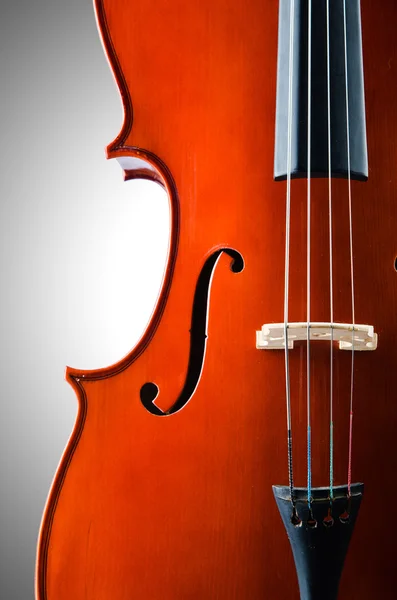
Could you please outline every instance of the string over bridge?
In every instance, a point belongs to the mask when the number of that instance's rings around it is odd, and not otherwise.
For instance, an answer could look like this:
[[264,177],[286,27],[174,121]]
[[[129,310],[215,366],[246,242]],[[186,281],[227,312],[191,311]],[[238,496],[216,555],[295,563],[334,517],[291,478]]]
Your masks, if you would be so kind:
[[[377,349],[378,338],[373,325],[336,323],[324,322],[310,322],[309,326],[310,334],[310,341],[318,341],[316,340],[329,341],[332,339],[339,344],[339,349],[344,350],[352,350],[353,346],[355,351],[368,351]],[[285,327],[284,323],[269,323],[262,326],[261,330],[256,332],[256,349],[285,349]],[[295,341],[308,340],[308,322],[292,322],[287,325],[288,348],[293,350]]]

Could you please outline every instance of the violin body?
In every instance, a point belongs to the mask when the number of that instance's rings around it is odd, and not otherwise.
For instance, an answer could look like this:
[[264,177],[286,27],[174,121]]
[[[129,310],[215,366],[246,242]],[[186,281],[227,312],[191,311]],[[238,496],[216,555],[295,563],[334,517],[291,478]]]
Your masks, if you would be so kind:
[[[109,368],[93,371],[67,368],[67,377],[80,402],[76,425],[57,472],[47,504],[40,535],[36,579],[36,600],[249,600],[300,598],[291,550],[273,497],[272,484],[287,484],[284,353],[256,349],[255,333],[264,323],[283,321],[285,233],[285,183],[273,181],[277,61],[278,7],[277,0],[130,0],[96,0],[95,7],[104,46],[123,99],[125,118],[119,135],[107,148],[107,158],[118,158],[127,180],[144,176],[164,186],[169,198],[171,225],[168,261],[159,297],[144,336],[128,356]],[[396,389],[397,273],[397,173],[397,45],[395,35],[397,4],[392,0],[361,0],[369,170],[368,182],[352,181],[357,322],[374,324],[380,340],[376,351],[358,353],[355,362],[355,402],[353,479],[365,482],[365,492],[340,585],[339,598],[393,600],[397,585],[393,547],[395,531],[392,500],[397,496],[397,454],[392,446],[397,429]],[[311,359],[313,483],[327,486],[329,466],[328,441],[329,347],[321,342],[313,345]],[[311,243],[312,257],[312,319],[329,322],[327,181],[317,178],[313,183]],[[334,179],[334,310],[337,321],[351,323],[348,206],[345,179]],[[306,182],[298,179],[292,184],[290,283],[290,320],[304,321],[306,306]],[[346,484],[349,424],[350,352],[334,352],[335,429],[335,482]],[[290,351],[290,363],[296,485],[305,485],[306,346],[302,344]]]

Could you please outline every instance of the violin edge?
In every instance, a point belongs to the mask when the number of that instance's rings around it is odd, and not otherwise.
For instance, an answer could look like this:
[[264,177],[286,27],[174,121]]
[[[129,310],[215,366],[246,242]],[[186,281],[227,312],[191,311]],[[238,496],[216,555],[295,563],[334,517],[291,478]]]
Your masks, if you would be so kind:
[[36,557],[34,578],[35,600],[47,600],[47,595],[46,576],[48,552],[53,521],[58,502],[67,473],[83,431],[87,413],[87,399],[85,391],[83,387],[76,378],[70,378],[69,382],[75,390],[78,403],[78,411],[72,431],[64,449],[54,475],[45,504],[39,529],[37,545],[36,546]]
[[113,152],[124,148],[125,142],[132,128],[133,122],[133,107],[131,98],[127,84],[115,51],[113,45],[104,8],[103,0],[93,0],[94,13],[100,38],[102,43],[103,49],[120,94],[123,108],[123,123],[120,131],[116,137],[106,148],[106,155],[109,159]]

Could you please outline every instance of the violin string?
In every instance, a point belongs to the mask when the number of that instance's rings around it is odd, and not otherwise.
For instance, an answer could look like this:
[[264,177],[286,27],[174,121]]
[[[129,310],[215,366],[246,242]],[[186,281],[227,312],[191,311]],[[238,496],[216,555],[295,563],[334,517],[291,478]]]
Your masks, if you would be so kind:
[[311,508],[312,496],[311,490],[312,484],[312,474],[311,431],[311,396],[310,373],[310,351],[311,347],[310,340],[311,298],[311,99],[312,87],[311,74],[312,52],[312,11],[311,0],[308,1],[308,79],[307,124],[307,496],[309,508]]
[[290,235],[291,194],[292,134],[292,119],[293,81],[294,41],[294,32],[295,0],[291,0],[290,5],[290,28],[289,51],[289,79],[288,102],[288,129],[287,152],[287,180],[286,203],[286,227],[285,250],[285,271],[284,294],[284,330],[285,352],[285,372],[286,394],[287,416],[288,454],[288,470],[290,494],[292,504],[295,508],[295,496],[294,491],[293,468],[292,431],[291,408],[290,377],[289,358],[288,335],[289,282]]
[[332,167],[331,144],[331,91],[330,68],[330,7],[329,0],[326,1],[327,22],[327,102],[328,142],[328,194],[329,216],[329,261],[330,283],[330,327],[331,331],[330,344],[330,431],[329,435],[330,439],[330,490],[329,492],[331,503],[333,499],[333,484],[334,478],[333,474],[334,468],[334,434],[333,411],[333,353],[334,331],[333,325],[334,319],[333,296],[333,253],[332,230]]
[[344,56],[345,68],[346,116],[347,138],[347,157],[348,179],[348,194],[349,216],[350,261],[351,291],[352,317],[352,349],[351,372],[350,399],[349,428],[349,443],[348,466],[348,496],[351,497],[352,449],[353,419],[353,402],[354,380],[354,368],[355,346],[354,332],[355,328],[355,305],[354,282],[353,242],[352,211],[351,167],[350,144],[349,107],[348,72],[347,26],[346,5],[346,0],[343,0],[344,36]]

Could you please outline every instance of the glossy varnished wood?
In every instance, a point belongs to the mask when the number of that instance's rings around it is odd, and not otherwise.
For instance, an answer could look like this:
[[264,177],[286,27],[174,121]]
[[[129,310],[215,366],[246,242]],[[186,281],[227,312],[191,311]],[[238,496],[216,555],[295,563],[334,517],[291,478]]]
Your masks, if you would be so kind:
[[[123,98],[125,118],[120,134],[108,148],[108,158],[120,158],[127,178],[143,176],[157,181],[168,190],[172,225],[167,270],[153,317],[141,341],[122,362],[100,371],[66,371],[79,400],[78,420],[59,467],[47,504],[39,539],[36,600],[252,600],[298,598],[298,588],[290,549],[272,494],[272,484],[287,484],[286,427],[283,353],[255,350],[255,332],[263,323],[283,320],[285,184],[273,182],[273,167],[278,5],[277,0],[130,0],[96,0],[96,11],[104,45]],[[356,357],[353,477],[365,483],[366,491],[341,583],[340,599],[392,600],[396,595],[393,543],[396,530],[392,503],[397,493],[397,458],[392,446],[397,424],[396,395],[397,274],[395,270],[397,209],[396,142],[397,46],[395,40],[397,6],[393,0],[362,0],[363,37],[369,156],[369,182],[353,182],[356,321],[374,324],[379,334],[379,349]],[[160,418],[147,413],[140,401],[141,385],[151,380],[161,388],[157,403],[164,410],[174,403],[185,381],[189,353],[191,310],[197,279],[208,255],[221,246],[237,249],[245,259],[243,273],[231,273],[229,256],[221,256],[212,281],[205,362],[197,390],[187,406],[173,416]],[[312,352],[313,436],[313,485],[328,485],[329,348],[319,343]],[[313,182],[312,281],[312,320],[329,320],[327,182]],[[335,320],[351,322],[350,300],[347,183],[334,181]],[[305,181],[293,182],[290,320],[305,320],[306,290],[306,238]],[[350,353],[335,354],[335,471],[337,483],[346,484]],[[305,423],[306,417],[305,346],[291,352],[291,375],[296,484],[305,485]]]

